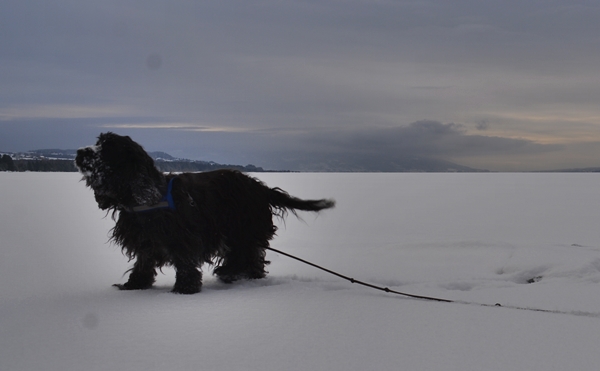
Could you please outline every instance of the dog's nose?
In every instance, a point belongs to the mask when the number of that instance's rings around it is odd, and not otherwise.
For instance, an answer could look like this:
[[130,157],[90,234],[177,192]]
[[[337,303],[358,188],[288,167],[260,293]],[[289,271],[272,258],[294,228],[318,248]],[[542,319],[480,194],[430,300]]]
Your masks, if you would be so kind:
[[88,147],[84,148],[81,148],[77,150],[77,154],[75,160],[76,165],[80,167],[83,166],[84,160],[89,157],[93,155],[93,150]]

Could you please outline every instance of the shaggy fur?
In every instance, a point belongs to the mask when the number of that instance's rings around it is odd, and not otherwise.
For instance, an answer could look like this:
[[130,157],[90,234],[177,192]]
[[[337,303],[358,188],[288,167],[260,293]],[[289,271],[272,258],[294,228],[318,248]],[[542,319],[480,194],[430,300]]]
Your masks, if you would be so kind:
[[[108,132],[100,135],[96,145],[79,149],[75,162],[86,183],[93,191],[99,208],[111,212],[116,224],[112,231],[112,239],[134,263],[127,283],[114,285],[123,290],[148,289],[154,284],[157,269],[171,264],[177,272],[173,293],[192,294],[200,291],[202,282],[201,266],[206,262],[215,265],[214,273],[224,282],[230,283],[241,278],[258,279],[266,276],[265,249],[277,231],[272,220],[274,215],[284,217],[287,211],[303,210],[315,212],[335,206],[333,200],[300,200],[277,188],[269,188],[261,182],[237,171],[221,170],[202,173],[163,174],[157,170],[152,159],[141,146],[128,137]],[[173,209],[164,202],[170,182]],[[140,206],[150,208],[139,212]]]

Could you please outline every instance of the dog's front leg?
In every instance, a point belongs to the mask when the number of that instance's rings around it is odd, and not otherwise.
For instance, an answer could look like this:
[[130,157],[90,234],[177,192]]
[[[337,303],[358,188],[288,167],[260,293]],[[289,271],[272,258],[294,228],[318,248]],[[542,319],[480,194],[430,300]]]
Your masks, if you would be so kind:
[[115,284],[114,286],[118,287],[121,290],[140,290],[149,289],[154,284],[156,275],[155,262],[148,259],[138,258],[134,264],[133,268],[131,269],[128,281],[124,284]]
[[174,262],[176,273],[176,281],[172,292],[182,294],[192,294],[200,292],[202,283],[202,275],[195,264],[191,264],[188,262]]

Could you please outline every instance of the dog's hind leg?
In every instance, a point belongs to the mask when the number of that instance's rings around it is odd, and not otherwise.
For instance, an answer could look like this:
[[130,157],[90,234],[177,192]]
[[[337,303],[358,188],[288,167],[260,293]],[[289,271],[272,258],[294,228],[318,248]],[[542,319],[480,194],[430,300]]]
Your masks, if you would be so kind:
[[192,264],[188,262],[184,263],[175,261],[174,264],[176,272],[176,281],[172,292],[182,294],[192,294],[200,292],[202,283],[202,275],[198,268],[196,264]]
[[138,258],[134,264],[133,268],[131,269],[128,281],[124,284],[114,284],[121,290],[142,290],[150,288],[154,283],[156,275],[155,263],[153,260],[149,259]]
[[230,241],[226,244],[230,247],[223,260],[223,264],[214,270],[214,274],[217,275],[222,282],[229,283],[233,282],[242,278],[255,279],[264,278],[267,273],[264,266],[270,263],[264,259],[266,254],[264,247],[268,247],[268,241],[255,242],[250,244],[237,243],[236,241]]
[[246,255],[248,260],[244,275],[247,279],[261,279],[265,277],[268,273],[265,269],[266,264],[267,265],[271,263],[265,259],[266,255],[266,251],[264,247],[269,247],[269,242],[265,240],[257,243],[253,246],[249,247],[246,251]]

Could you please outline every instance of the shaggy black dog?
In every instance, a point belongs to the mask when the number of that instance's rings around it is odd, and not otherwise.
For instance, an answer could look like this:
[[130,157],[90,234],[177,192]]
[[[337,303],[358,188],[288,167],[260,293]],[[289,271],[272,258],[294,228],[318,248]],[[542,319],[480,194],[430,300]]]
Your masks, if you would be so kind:
[[237,171],[221,170],[202,173],[163,174],[157,170],[152,159],[141,146],[128,137],[108,132],[100,135],[96,145],[78,150],[75,162],[88,186],[93,189],[99,208],[110,211],[116,222],[111,239],[122,247],[123,252],[131,259],[136,259],[126,284],[114,285],[123,290],[148,289],[154,284],[157,268],[172,264],[177,272],[173,292],[185,294],[198,293],[201,288],[201,266],[205,263],[215,264],[214,273],[224,282],[230,283],[241,278],[258,279],[266,276],[265,249],[277,231],[272,220],[274,215],[284,217],[287,211],[303,210],[315,212],[335,206],[333,200],[300,200],[277,188],[270,188],[259,181]]

